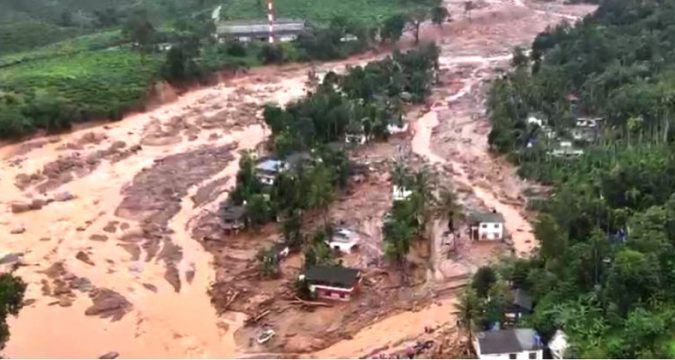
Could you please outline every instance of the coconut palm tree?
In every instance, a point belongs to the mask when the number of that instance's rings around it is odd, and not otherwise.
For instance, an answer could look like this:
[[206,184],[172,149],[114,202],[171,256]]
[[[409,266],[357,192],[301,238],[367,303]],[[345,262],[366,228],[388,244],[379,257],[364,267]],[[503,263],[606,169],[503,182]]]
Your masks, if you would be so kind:
[[459,296],[459,301],[456,306],[457,323],[460,328],[466,331],[469,347],[472,341],[473,328],[481,313],[481,302],[474,289],[469,287]]
[[462,207],[458,200],[456,193],[449,189],[445,188],[440,191],[440,192],[436,201],[434,209],[435,215],[448,221],[448,229],[450,232],[454,232],[454,224],[456,219],[461,215]]

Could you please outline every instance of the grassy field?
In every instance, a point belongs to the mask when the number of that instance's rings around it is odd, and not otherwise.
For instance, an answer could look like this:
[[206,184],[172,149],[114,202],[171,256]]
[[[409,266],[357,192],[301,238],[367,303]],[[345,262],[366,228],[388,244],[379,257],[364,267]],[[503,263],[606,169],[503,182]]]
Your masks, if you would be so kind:
[[[397,0],[343,0],[339,1],[333,0],[274,0],[275,12],[278,18],[301,18],[313,21],[322,22],[330,21],[335,16],[345,16],[351,19],[357,19],[363,21],[379,21],[394,14],[420,7],[425,5],[425,1]],[[224,13],[229,19],[263,19],[266,15],[266,0],[230,0],[226,5]]]
[[103,49],[122,44],[124,40],[119,30],[112,30],[95,33],[72,38],[30,50],[12,53],[0,56],[0,68],[24,62],[48,58],[70,55],[80,52]]
[[[143,63],[139,54],[128,47],[119,29],[84,29],[60,27],[47,19],[55,13],[37,5],[44,3],[53,10],[71,4],[92,2],[88,11],[114,4],[131,8],[143,5],[155,14],[175,12],[180,7],[192,6],[182,0],[119,0],[64,0],[59,4],[46,0],[6,0],[13,4],[9,9],[14,22],[4,22],[0,16],[0,110],[9,113],[20,108],[28,125],[21,131],[4,131],[5,136],[20,136],[42,126],[30,113],[32,104],[41,102],[45,97],[55,99],[65,107],[74,109],[73,115],[64,115],[68,122],[104,118],[118,118],[126,111],[143,104],[153,83],[162,78],[162,69],[166,54],[156,53],[146,56]],[[343,16],[372,25],[391,15],[428,5],[429,0],[275,0],[277,16],[281,18],[302,18],[318,23],[326,23],[336,16]],[[237,57],[227,53],[227,46],[210,44],[204,47],[196,62],[203,75],[229,67],[244,66],[251,67],[261,65],[259,55],[261,44],[250,44],[245,55]],[[247,19],[265,17],[258,5],[265,6],[267,0],[228,0],[223,12],[229,19]],[[284,60],[299,61],[308,56],[291,44],[284,44]],[[165,35],[174,31],[169,17],[156,17],[155,27]],[[220,0],[205,0],[195,11],[210,11]],[[3,94],[20,99],[3,103]],[[0,117],[6,124],[13,116]]]
[[0,69],[0,83],[3,90],[26,96],[39,92],[44,92],[52,96],[64,99],[77,107],[83,119],[100,116],[114,116],[122,109],[126,109],[139,104],[145,99],[149,86],[157,77],[161,59],[159,55],[147,56],[142,63],[138,53],[128,50],[121,49],[109,51],[82,52],[71,56],[40,60]]

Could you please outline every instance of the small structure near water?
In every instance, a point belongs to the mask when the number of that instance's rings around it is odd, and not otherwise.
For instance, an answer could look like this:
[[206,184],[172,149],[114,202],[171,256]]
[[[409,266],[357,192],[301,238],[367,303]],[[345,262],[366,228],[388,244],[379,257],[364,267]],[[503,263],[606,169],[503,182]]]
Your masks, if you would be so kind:
[[470,237],[474,240],[485,240],[500,241],[504,239],[505,232],[504,225],[505,221],[502,215],[494,211],[490,212],[474,212],[469,215],[470,225]]
[[305,274],[300,276],[300,280],[305,280],[311,295],[317,298],[345,301],[349,301],[353,295],[357,290],[361,280],[361,275],[360,270],[338,266],[313,266],[308,269]]

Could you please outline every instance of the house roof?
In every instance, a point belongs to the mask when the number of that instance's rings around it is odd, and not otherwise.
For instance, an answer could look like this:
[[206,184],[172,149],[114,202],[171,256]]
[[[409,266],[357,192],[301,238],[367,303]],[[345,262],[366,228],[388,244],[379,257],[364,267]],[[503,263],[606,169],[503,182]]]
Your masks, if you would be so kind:
[[313,266],[306,271],[305,278],[308,281],[319,281],[335,283],[348,288],[353,287],[359,279],[359,270],[355,269],[337,266]]
[[508,329],[504,330],[498,330],[494,331],[480,332],[477,337],[481,354],[496,354],[511,353],[524,351],[541,350],[543,346],[539,337],[535,330],[531,329]]
[[239,206],[230,204],[226,204],[221,208],[221,212],[222,216],[225,221],[236,221],[241,219],[245,214],[245,206]]
[[469,215],[470,219],[475,222],[486,223],[504,223],[504,218],[500,213],[488,212],[474,212]]
[[533,302],[531,298],[527,293],[527,292],[521,289],[515,289],[512,291],[513,295],[513,304],[518,306],[523,309],[525,309],[531,311],[533,308]]
[[297,152],[287,156],[285,160],[290,166],[294,167],[313,161],[314,159],[310,153],[306,152]]
[[[224,22],[217,25],[217,32],[222,34],[237,35],[262,34],[269,34],[269,23],[266,21],[238,21],[236,22]],[[305,30],[305,22],[302,20],[283,19],[274,21],[274,29],[275,33],[282,33],[286,32],[291,33],[299,33]]]
[[284,162],[280,160],[274,159],[264,159],[266,160],[261,160],[256,166],[256,170],[267,172],[275,173],[279,171],[284,165]]

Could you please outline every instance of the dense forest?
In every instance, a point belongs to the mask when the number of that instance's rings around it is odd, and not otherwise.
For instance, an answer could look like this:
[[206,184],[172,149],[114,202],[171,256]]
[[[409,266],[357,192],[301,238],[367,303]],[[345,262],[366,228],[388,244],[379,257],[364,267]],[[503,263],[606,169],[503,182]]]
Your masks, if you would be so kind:
[[[475,277],[472,289],[464,294],[460,306],[462,323],[482,330],[504,320],[503,309],[509,301],[509,288],[525,288],[535,300],[534,314],[524,319],[521,326],[533,326],[549,339],[558,328],[565,331],[572,345],[565,357],[602,358],[672,358],[675,354],[675,171],[673,116],[675,112],[675,66],[675,2],[655,0],[638,1],[604,0],[596,12],[574,25],[564,24],[550,29],[536,37],[530,53],[516,48],[513,63],[514,69],[494,81],[487,108],[494,127],[488,139],[494,151],[505,154],[518,165],[521,175],[552,186],[552,194],[548,200],[538,202],[539,213],[534,228],[541,247],[532,259],[507,260],[492,268],[483,268]],[[590,122],[595,136],[574,137],[576,131]],[[573,156],[561,156],[553,150],[562,146],[575,149]]]
[[[327,218],[328,207],[347,185],[349,176],[358,171],[349,160],[345,150],[352,137],[366,140],[387,138],[390,126],[402,126],[404,107],[407,103],[422,103],[429,94],[436,78],[439,49],[434,43],[403,53],[396,51],[390,57],[351,68],[343,75],[330,72],[321,81],[310,74],[310,92],[303,98],[280,107],[271,103],[264,107],[263,116],[272,133],[268,146],[270,154],[262,159],[251,153],[243,153],[237,178],[237,185],[228,200],[221,204],[221,213],[226,215],[233,206],[244,206],[244,221],[252,228],[274,220],[280,221],[284,242],[294,251],[302,248],[305,252],[305,267],[318,263],[333,263],[333,251],[322,241],[331,235],[332,227]],[[415,191],[410,201],[401,201],[393,212],[398,221],[389,221],[405,231],[388,237],[388,253],[393,258],[399,259],[407,253],[413,233],[413,227],[423,228],[414,216],[424,212],[424,207],[430,204],[432,182],[426,171],[413,175],[406,170],[399,169],[397,178],[401,186],[406,186]],[[256,172],[256,165],[267,160],[281,161],[289,165],[286,171],[278,171],[272,184],[262,182]],[[301,231],[300,215],[309,211],[320,211],[324,224],[313,235],[306,237]],[[278,274],[278,263],[273,249],[262,251],[259,257],[264,275],[271,276]]]
[[[68,129],[72,123],[100,119],[120,119],[126,111],[142,109],[155,82],[165,80],[180,86],[189,83],[207,81],[213,72],[226,69],[236,69],[275,63],[339,59],[369,49],[381,42],[396,42],[407,28],[414,30],[420,19],[432,18],[439,23],[448,18],[438,0],[398,0],[390,7],[383,0],[371,3],[360,0],[348,0],[342,2],[289,0],[277,1],[277,16],[301,18],[308,22],[307,30],[293,42],[274,45],[259,43],[240,43],[232,39],[219,39],[215,36],[216,22],[213,18],[216,8],[218,20],[265,19],[265,1],[167,0],[124,1],[92,0],[47,1],[43,0],[8,0],[0,4],[0,104],[0,138],[17,138],[41,130],[52,132]],[[347,35],[356,37],[354,41],[341,41]]]

